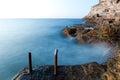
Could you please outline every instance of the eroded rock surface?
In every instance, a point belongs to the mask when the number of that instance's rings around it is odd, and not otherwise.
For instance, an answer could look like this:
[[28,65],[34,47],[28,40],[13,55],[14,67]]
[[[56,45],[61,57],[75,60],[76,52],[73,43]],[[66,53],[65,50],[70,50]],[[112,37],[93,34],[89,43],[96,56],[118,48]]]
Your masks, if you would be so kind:
[[26,68],[19,72],[13,79],[14,80],[101,80],[102,77],[101,76],[105,71],[102,65],[97,64],[99,63],[93,62],[91,63],[82,65],[66,66],[59,66],[58,69],[58,75],[55,77],[53,73],[54,73],[53,66],[38,66],[33,68],[33,72],[31,76],[28,72],[28,69]]
[[66,27],[62,30],[62,34],[65,34],[63,35],[74,37],[78,42],[83,43],[92,43],[105,42],[113,46],[114,45],[119,44],[120,42],[120,22],[114,22],[111,24],[107,23],[107,21],[104,22],[103,20],[104,23],[100,24],[102,23],[97,24],[94,26],[86,26],[83,24],[84,25],[80,24],[82,25],[77,25]]
[[102,19],[100,18],[106,19],[110,19],[118,21],[120,21],[120,0],[99,0],[99,3],[97,5],[93,6],[90,12],[85,18],[87,18],[92,19],[90,18],[98,19]]
[[[120,0],[99,0],[99,3],[97,5],[93,6],[89,14],[86,16],[84,18],[86,22],[85,24],[89,25],[90,23],[93,24],[93,23],[96,24],[91,26],[91,25],[86,27],[84,24],[82,24],[79,26],[73,27],[75,26],[69,27],[67,27],[62,30],[62,32],[64,35],[67,34],[64,31],[68,32],[67,31],[67,29],[76,28],[76,31],[74,32],[75,36],[74,37],[78,42],[83,43],[89,43],[91,44],[104,42],[108,44],[108,45],[112,47],[113,54],[114,56],[113,58],[109,58],[105,63],[101,64],[99,64],[103,66],[102,68],[105,70],[103,74],[99,75],[102,76],[97,80],[120,80]],[[69,33],[67,33],[68,35],[71,36],[71,34]],[[89,80],[88,78],[85,80]]]
[[120,51],[118,51],[115,57],[111,59],[112,58],[108,59],[108,61],[106,63],[107,68],[106,66],[106,72],[102,75],[102,79],[105,80],[120,80]]

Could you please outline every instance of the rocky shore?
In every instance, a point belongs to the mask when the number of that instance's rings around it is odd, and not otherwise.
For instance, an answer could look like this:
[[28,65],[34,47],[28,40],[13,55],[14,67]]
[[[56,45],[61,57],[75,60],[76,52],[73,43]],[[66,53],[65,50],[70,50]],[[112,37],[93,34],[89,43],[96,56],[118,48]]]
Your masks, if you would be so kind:
[[115,45],[119,46],[120,42],[120,21],[113,21],[109,19],[110,20],[100,20],[102,21],[98,23],[86,22],[85,24],[81,24],[70,26],[66,26],[62,31],[63,35],[67,36],[71,36],[71,37],[75,38],[76,41],[80,43],[86,43],[90,44],[99,43],[103,42],[106,43],[111,46],[117,46]]
[[111,52],[113,53],[113,57],[108,59],[105,63],[99,64],[95,62],[79,65],[63,66],[59,66],[58,69],[58,76],[54,77],[53,70],[54,67],[52,65],[46,66],[38,66],[33,68],[33,73],[31,76],[28,72],[28,68],[26,68],[20,71],[13,79],[14,80],[120,80],[120,0],[99,0],[99,3],[96,5],[92,7],[92,9],[88,15],[83,18],[85,21],[85,23],[83,24],[78,24],[71,26],[67,26],[62,30],[62,34],[66,36],[70,36],[74,38],[77,42],[82,43],[94,44],[97,43],[105,43],[110,46],[112,47],[112,48]]
[[109,58],[108,61],[102,64],[99,64],[95,62],[90,63],[81,65],[64,66],[59,66],[58,69],[58,75],[55,77],[53,73],[54,73],[54,67],[53,65],[43,66],[37,66],[33,68],[32,76],[28,71],[28,68],[25,68],[18,73],[12,80],[120,80],[120,51],[116,53],[118,54],[113,58]]

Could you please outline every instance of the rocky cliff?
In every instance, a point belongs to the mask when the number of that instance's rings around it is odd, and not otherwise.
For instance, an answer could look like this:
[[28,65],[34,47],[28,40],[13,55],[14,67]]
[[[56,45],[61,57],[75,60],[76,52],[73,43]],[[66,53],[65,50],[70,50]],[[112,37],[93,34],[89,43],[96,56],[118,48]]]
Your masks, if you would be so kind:
[[84,17],[87,18],[92,18],[101,19],[99,18],[107,19],[111,19],[119,21],[118,20],[120,21],[120,0],[99,0],[99,3],[97,5],[93,6],[90,12],[87,16]]
[[[74,37],[78,42],[83,43],[88,43],[92,44],[100,42],[100,43],[103,42],[107,43],[108,45],[112,47],[113,54],[114,56],[113,58],[109,58],[104,64],[99,64],[104,66],[105,67],[101,67],[105,70],[102,74],[99,75],[102,77],[97,80],[120,80],[120,0],[99,0],[99,3],[97,5],[93,6],[89,14],[83,18],[86,20],[86,23],[84,24],[69,26],[65,27],[62,31],[62,32],[64,35]],[[85,80],[89,80],[88,78]]]
[[74,37],[78,42],[83,43],[87,43],[85,42],[90,43],[100,42],[102,41],[106,42],[110,44],[115,44],[117,42],[118,45],[120,42],[120,0],[99,0],[99,3],[97,5],[93,6],[89,14],[83,18],[87,21],[85,22],[87,23],[78,25],[74,25],[70,27],[68,27],[68,26],[63,29],[62,32],[65,35]]

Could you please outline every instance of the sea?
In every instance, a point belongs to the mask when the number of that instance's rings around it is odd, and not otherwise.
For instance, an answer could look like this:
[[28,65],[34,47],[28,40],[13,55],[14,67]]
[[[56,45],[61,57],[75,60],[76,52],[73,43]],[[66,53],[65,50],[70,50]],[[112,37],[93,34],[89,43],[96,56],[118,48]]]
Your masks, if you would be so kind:
[[55,49],[58,49],[58,65],[72,65],[83,64],[91,62],[96,62],[101,63],[105,62],[108,58],[110,53],[109,52],[110,48],[107,47],[102,44],[90,45],[92,44],[83,44],[77,43],[77,42],[74,38],[70,37],[66,37],[62,35],[61,31],[64,27],[69,26],[76,24],[84,24],[84,20],[82,19],[45,19],[47,18],[43,19],[39,18],[41,19],[0,19],[0,80],[11,80],[13,76],[19,72],[22,69],[28,66],[28,53],[31,52],[32,54],[32,62],[33,66],[40,65],[38,66],[49,65],[53,65],[54,63],[54,53]]

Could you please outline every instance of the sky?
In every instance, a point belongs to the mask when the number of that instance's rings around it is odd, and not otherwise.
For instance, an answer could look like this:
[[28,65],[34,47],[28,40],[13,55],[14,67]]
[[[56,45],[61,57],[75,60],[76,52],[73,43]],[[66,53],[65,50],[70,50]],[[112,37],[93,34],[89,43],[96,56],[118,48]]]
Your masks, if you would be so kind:
[[88,13],[93,5],[97,4],[99,0],[0,0],[0,18],[81,18],[88,14]]

